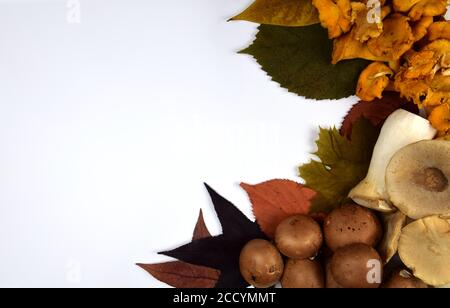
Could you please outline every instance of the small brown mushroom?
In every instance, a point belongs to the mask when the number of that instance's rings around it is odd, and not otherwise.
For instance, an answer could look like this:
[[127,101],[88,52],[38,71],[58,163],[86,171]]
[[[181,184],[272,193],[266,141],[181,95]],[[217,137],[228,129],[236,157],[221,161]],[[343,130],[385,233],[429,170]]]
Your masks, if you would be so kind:
[[282,254],[293,259],[303,259],[314,258],[318,254],[323,242],[323,237],[321,227],[315,220],[308,216],[304,215],[294,215],[282,221],[276,229],[275,236],[275,242],[277,247]]
[[340,285],[346,288],[378,288],[380,285],[382,280],[383,270],[381,258],[375,249],[365,244],[352,244],[336,251],[331,260],[331,272],[336,282]]
[[391,201],[399,210],[412,219],[418,219],[432,215],[444,215],[450,213],[450,188],[449,184],[450,174],[450,143],[439,140],[432,140],[430,141],[422,141],[405,147],[395,154],[389,164],[386,171],[386,185]]
[[296,260],[290,259],[286,264],[283,276],[281,282],[283,288],[324,288],[324,275],[320,264],[317,260],[313,261],[308,259],[302,260]]
[[359,98],[364,101],[371,101],[377,98],[382,98],[382,94],[383,92],[389,84],[390,81],[389,77],[395,74],[388,66],[381,62],[373,62],[365,69],[364,69],[359,78],[357,85],[357,89],[356,93]]
[[342,286],[337,283],[333,276],[331,269],[331,260],[328,260],[325,265],[325,280],[326,284],[325,287],[331,289],[339,289],[343,288]]
[[414,276],[420,279],[429,285],[434,286],[441,286],[450,283],[450,221],[446,218],[442,218],[438,216],[430,216],[407,225],[402,232],[399,243],[399,255],[405,265],[412,270]]
[[276,248],[270,242],[260,239],[255,239],[246,244],[242,250],[240,255],[239,264],[241,275],[249,284],[259,288],[267,288],[276,284],[280,279],[283,273],[284,264],[282,257]]
[[381,224],[375,214],[370,210],[355,204],[348,204],[333,210],[326,218],[324,222],[324,233],[326,242],[329,248],[334,251],[351,244],[362,243],[373,247],[379,242],[382,232]]

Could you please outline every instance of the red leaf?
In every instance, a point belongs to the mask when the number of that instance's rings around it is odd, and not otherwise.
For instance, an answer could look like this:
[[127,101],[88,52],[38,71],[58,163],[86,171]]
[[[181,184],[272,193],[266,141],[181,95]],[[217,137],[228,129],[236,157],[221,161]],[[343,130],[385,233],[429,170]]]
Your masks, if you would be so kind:
[[184,262],[174,261],[175,262],[170,262],[158,264],[136,264],[145,270],[157,279],[175,288],[213,288],[217,283],[220,273],[218,270],[200,266],[192,265]]
[[316,196],[316,192],[295,182],[288,180],[273,180],[256,185],[252,185],[241,183],[241,187],[248,193],[253,206],[253,212],[258,223],[263,231],[268,237],[273,238],[277,226],[285,219],[290,216],[297,214],[308,214],[310,209],[312,199]]
[[353,125],[362,118],[369,120],[375,127],[381,127],[385,120],[395,111],[402,108],[412,112],[417,113],[418,111],[415,105],[400,97],[398,93],[394,92],[385,92],[382,99],[376,99],[371,102],[360,101],[352,107],[344,119],[340,131],[342,135],[350,139],[351,137]]

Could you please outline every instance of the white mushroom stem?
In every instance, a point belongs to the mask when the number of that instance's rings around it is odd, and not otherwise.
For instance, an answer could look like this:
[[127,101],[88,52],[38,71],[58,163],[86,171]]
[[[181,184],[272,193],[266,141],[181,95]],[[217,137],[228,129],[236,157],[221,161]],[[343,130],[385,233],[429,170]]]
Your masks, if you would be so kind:
[[423,140],[429,140],[433,139],[437,132],[431,125],[428,120],[407,111],[400,109],[389,116],[382,129],[378,140],[375,146],[369,170],[366,178],[350,192],[349,197],[355,201],[359,205],[383,212],[391,212],[395,210],[389,199],[386,189],[386,184],[385,179],[386,169],[391,159],[398,150],[410,144]]

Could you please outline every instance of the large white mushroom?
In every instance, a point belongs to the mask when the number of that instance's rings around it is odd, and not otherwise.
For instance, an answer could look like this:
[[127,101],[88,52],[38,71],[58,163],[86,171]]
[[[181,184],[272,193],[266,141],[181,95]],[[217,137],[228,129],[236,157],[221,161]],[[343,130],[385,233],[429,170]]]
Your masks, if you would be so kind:
[[382,212],[393,212],[395,209],[391,202],[386,189],[386,180],[385,182],[386,169],[391,159],[397,151],[410,144],[423,140],[428,140],[433,139],[436,134],[436,130],[431,125],[428,120],[407,111],[401,109],[396,111],[388,117],[382,129],[378,140],[374,150],[369,170],[366,178],[350,192],[349,197],[360,205]]
[[419,278],[426,283],[433,286],[442,286],[450,283],[450,221],[445,218],[437,216],[432,216],[415,221],[403,228],[399,243],[398,251],[401,259],[406,266],[411,269],[415,277]]
[[441,140],[432,140],[428,141],[423,141],[412,144],[402,149],[395,154],[388,166],[386,173],[386,184],[388,193],[391,201],[399,210],[412,219],[418,219],[429,216],[436,215],[445,215],[450,214],[450,188],[449,184],[450,174],[450,142]]

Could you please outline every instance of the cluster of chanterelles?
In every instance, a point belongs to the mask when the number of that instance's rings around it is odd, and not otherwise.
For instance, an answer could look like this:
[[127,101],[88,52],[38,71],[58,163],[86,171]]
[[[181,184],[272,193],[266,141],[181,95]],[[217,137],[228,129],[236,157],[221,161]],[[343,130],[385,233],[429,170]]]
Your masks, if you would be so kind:
[[362,100],[369,101],[380,98],[385,90],[397,91],[404,97],[412,101],[428,112],[430,122],[439,132],[440,136],[450,134],[450,22],[443,19],[447,11],[448,0],[363,0],[359,1],[343,0],[312,0],[314,5],[318,9],[321,23],[328,31],[329,37],[334,40],[334,47],[332,59],[333,63],[348,59],[361,58],[373,61],[361,74],[357,86],[357,94]]

